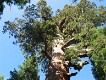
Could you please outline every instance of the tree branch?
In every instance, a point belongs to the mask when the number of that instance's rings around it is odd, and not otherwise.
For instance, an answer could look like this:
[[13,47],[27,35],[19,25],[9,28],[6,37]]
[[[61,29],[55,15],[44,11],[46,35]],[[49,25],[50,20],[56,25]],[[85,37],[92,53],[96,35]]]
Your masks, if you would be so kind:
[[71,73],[71,76],[76,76],[77,72],[73,73]]
[[64,17],[64,18],[59,24],[59,29],[62,33],[64,26],[64,22],[65,24],[66,17]]
[[82,62],[84,61],[77,62],[79,63],[70,61],[65,61],[64,65],[67,67],[68,70],[70,67],[74,67],[74,69],[80,71],[84,65],[86,65],[90,63],[87,61]]
[[42,50],[42,52],[44,55],[45,56],[50,60],[52,59],[51,56],[46,52],[48,51]]
[[82,58],[85,57],[91,57],[92,55],[93,54],[88,54],[89,51],[93,51],[93,49],[91,49],[85,48],[87,49],[82,49],[82,53],[78,54],[78,57]]
[[48,54],[47,50],[48,46],[47,48],[47,42],[45,38],[45,47],[43,51],[42,49],[42,51],[46,57],[50,60],[53,58]]
[[84,65],[86,65],[90,63],[87,61],[83,61],[85,62],[80,61],[79,63],[75,63],[69,62],[69,66],[72,67],[74,67],[74,69],[80,71]]
[[63,45],[62,48],[63,49],[71,45],[72,44],[77,43],[75,42],[79,42],[79,40],[75,40],[74,36],[73,38],[72,38]]

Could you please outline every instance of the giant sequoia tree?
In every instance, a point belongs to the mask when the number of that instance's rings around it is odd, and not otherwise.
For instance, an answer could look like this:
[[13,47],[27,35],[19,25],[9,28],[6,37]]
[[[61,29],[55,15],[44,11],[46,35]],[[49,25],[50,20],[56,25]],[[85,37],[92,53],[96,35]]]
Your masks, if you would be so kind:
[[[92,63],[93,67],[93,72],[97,80],[105,80],[106,67],[106,63],[102,61],[106,59],[105,54],[106,56],[106,29],[104,28],[99,28],[99,26],[104,25],[106,21],[106,7],[103,6],[97,7],[95,3],[87,0],[82,0],[77,4],[75,6],[69,5],[65,5],[63,10],[58,9],[56,12],[56,15],[53,15],[53,12],[51,7],[47,5],[46,1],[45,0],[41,0],[35,5],[31,5],[27,7],[23,16],[23,19],[20,19],[16,18],[14,22],[10,22],[10,21],[5,22],[4,31],[3,30],[4,33],[8,31],[10,35],[14,37],[16,40],[13,44],[18,43],[21,48],[26,59],[30,57],[31,54],[36,54],[36,56],[37,62],[41,64],[42,66],[43,71],[46,72],[46,80],[70,80],[70,77],[73,76],[77,75],[77,72],[73,73],[69,71],[70,67],[72,67],[76,70],[80,71],[83,67],[85,65],[89,63],[88,61],[82,61],[83,56],[84,57],[88,57]],[[101,76],[97,77],[97,76],[101,74]]]

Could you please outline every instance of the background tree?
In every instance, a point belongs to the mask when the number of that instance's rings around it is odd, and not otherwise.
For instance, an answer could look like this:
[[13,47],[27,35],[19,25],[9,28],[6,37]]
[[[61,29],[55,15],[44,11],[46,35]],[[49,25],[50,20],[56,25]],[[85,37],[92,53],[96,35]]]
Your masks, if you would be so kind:
[[4,80],[4,77],[2,76],[0,76],[0,80]]
[[[91,61],[93,66],[92,70],[93,72],[93,74],[96,80],[101,80],[106,79],[106,56],[105,58],[106,52],[106,42],[105,44],[106,38],[106,27],[102,28],[98,28],[98,31],[97,29],[93,35],[93,39],[94,39],[92,43],[94,43],[92,44],[96,46],[92,46],[95,48],[95,54],[93,53],[94,54],[92,58],[93,58],[93,61]],[[98,41],[100,44],[97,44]]]
[[24,5],[25,7],[26,3],[30,3],[30,0],[0,0],[0,19],[2,14],[3,14],[3,11],[5,7],[5,3],[10,6],[12,6],[12,4],[17,5],[20,9],[23,8]]
[[[55,80],[53,79],[60,80],[70,80],[70,76],[74,76],[78,73],[69,73],[69,69],[70,67],[74,67],[74,69],[80,71],[84,65],[88,64],[90,62],[86,61],[82,61],[83,56],[84,57],[88,57],[91,61],[93,65],[93,70],[94,74],[97,79],[98,80],[103,80],[105,79],[104,75],[105,71],[105,62],[104,65],[100,64],[103,66],[101,71],[100,72],[104,74],[100,77],[96,77],[100,74],[98,71],[100,67],[99,66],[99,62],[97,62],[97,58],[101,57],[101,59],[105,60],[105,55],[104,57],[105,51],[106,41],[105,28],[103,29],[98,29],[99,25],[104,25],[106,20],[106,7],[103,6],[97,7],[95,3],[87,0],[82,0],[75,6],[69,5],[65,5],[64,9],[60,10],[59,8],[56,12],[56,15],[53,15],[53,10],[52,12],[50,5],[48,8],[46,1],[42,0],[37,3],[37,5],[31,5],[27,7],[23,16],[23,19],[20,19],[16,18],[14,22],[10,22],[10,21],[5,22],[4,31],[4,33],[8,31],[10,35],[14,37],[17,41],[13,43],[19,43],[20,46],[23,51],[23,53],[26,58],[27,59],[32,53],[36,54],[36,58],[40,64],[41,62],[43,71],[47,72],[46,75],[46,80]],[[96,70],[98,74],[95,73],[94,69],[98,69]],[[100,55],[102,52],[102,58]],[[100,57],[96,56],[97,55],[99,55],[99,56]]]
[[10,75],[11,75],[9,79],[6,80],[39,80],[38,71],[38,67],[36,66],[38,66],[36,62],[38,62],[36,60],[36,56],[37,55],[33,54],[31,55],[24,61],[22,66],[19,66],[19,70],[17,71],[15,68],[14,71],[10,71]]

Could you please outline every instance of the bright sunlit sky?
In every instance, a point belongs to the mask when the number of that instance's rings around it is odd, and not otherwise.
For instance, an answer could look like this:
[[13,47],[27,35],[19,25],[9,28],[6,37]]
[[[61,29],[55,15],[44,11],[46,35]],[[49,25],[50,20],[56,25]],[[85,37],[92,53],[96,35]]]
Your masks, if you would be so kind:
[[[10,7],[6,5],[1,19],[0,22],[0,75],[3,75],[5,80],[9,78],[10,76],[10,71],[13,71],[15,67],[18,71],[18,65],[22,65],[22,64],[24,60],[24,58],[20,49],[18,46],[19,45],[13,45],[12,43],[14,40],[15,39],[11,37],[10,39],[8,33],[4,34],[2,33],[4,22],[9,20],[12,21],[16,18],[23,18],[21,17],[24,11],[24,9],[22,10],[20,10],[16,7],[18,6],[12,6]],[[78,75],[74,77],[71,78],[71,80],[96,80],[93,77],[91,70],[91,65],[89,64],[85,66],[84,67],[79,73],[78,71]],[[63,8],[65,4],[71,4],[71,0],[46,0],[49,6],[50,5],[52,7],[53,11],[56,11],[57,9],[61,9]],[[101,2],[98,1],[100,0],[94,0],[97,4],[98,5],[106,5],[106,4],[105,0]],[[40,76],[40,80],[45,80],[45,78],[44,74],[41,72],[39,73],[41,77]],[[37,0],[31,0],[31,5],[32,3],[35,4],[39,1]]]

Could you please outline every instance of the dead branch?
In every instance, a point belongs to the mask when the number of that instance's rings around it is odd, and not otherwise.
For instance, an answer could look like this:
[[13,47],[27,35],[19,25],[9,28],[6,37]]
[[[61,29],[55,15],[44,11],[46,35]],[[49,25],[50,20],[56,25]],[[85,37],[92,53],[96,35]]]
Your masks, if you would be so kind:
[[87,61],[83,61],[85,62],[81,61],[77,63],[74,63],[70,61],[69,60],[69,65],[67,66],[72,67],[74,67],[74,69],[80,71],[84,65],[86,65],[90,63]]
[[78,57],[82,58],[85,57],[89,57],[89,58],[93,55],[87,52],[92,51],[94,50],[92,49],[85,48],[87,49],[82,49],[82,53],[78,54]]
[[76,44],[75,43],[80,41],[78,40],[76,40],[74,37],[72,38],[63,45],[62,47],[63,51],[64,49],[72,44]]

